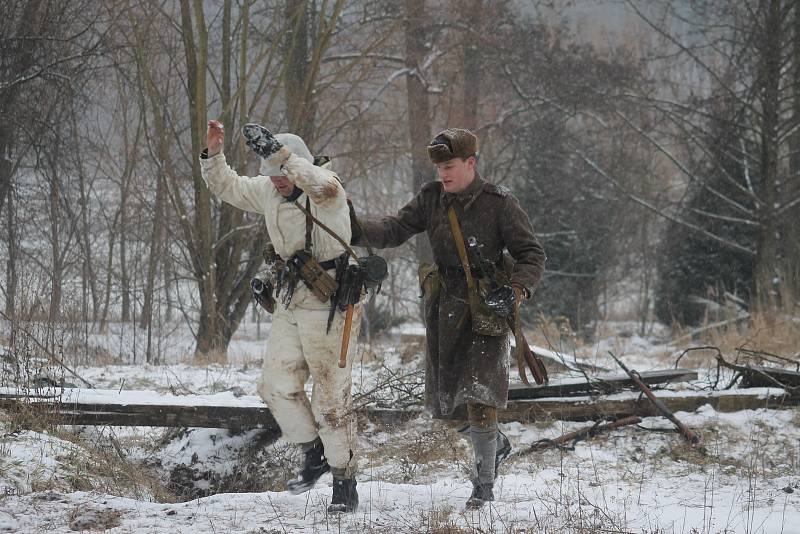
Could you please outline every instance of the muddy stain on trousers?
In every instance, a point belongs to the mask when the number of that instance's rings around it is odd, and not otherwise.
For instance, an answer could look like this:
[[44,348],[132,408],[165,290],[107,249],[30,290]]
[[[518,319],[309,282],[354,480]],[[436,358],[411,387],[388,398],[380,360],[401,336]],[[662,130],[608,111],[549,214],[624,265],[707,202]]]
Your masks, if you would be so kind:
[[[344,469],[349,473],[354,473],[356,468],[356,419],[352,408],[351,385],[352,362],[357,356],[357,341],[361,318],[361,305],[357,306],[354,312],[346,368],[338,368],[345,314],[337,309],[330,330],[326,335],[330,304],[321,303],[301,282],[287,310],[280,302],[273,316],[272,326],[263,363],[259,393],[271,410],[286,439],[293,443],[306,443],[320,437],[325,448],[325,454],[332,468]],[[313,382],[311,400],[305,392],[305,384],[310,375]]]

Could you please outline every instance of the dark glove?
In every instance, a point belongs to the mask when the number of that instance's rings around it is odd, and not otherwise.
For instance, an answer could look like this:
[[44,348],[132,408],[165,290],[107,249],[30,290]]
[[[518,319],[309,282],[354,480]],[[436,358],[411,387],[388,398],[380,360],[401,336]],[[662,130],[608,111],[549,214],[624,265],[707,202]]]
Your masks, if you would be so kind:
[[269,130],[258,124],[252,123],[248,123],[242,129],[242,133],[246,140],[246,145],[258,155],[262,158],[267,159],[280,150],[283,146]]
[[502,317],[510,316],[515,311],[517,302],[516,293],[511,286],[504,285],[491,290],[486,296],[485,301],[488,308],[494,313]]

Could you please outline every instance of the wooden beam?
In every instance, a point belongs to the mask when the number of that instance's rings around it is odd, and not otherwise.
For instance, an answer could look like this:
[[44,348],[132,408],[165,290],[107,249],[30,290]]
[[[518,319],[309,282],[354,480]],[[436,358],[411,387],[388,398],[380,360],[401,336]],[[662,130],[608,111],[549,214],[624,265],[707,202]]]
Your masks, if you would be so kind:
[[[527,386],[523,384],[514,384],[509,387],[509,400],[528,399],[551,397],[567,397],[581,395],[608,393],[619,391],[625,388],[635,388],[635,385],[628,375],[624,374],[596,377],[590,377],[591,381],[587,383],[585,378],[574,378],[550,381],[548,385],[536,386]],[[684,369],[650,371],[641,373],[642,379],[647,385],[696,380],[698,376],[697,371]]]
[[52,401],[31,401],[27,399],[0,398],[0,409],[18,412],[22,411],[43,419],[51,424],[82,425],[135,426],[175,427],[229,428],[235,430],[246,428],[262,428],[280,433],[278,426],[268,407],[157,405],[130,405],[63,403]]
[[[568,420],[572,421],[595,420],[611,416],[618,417],[637,415],[644,417],[661,415],[649,400],[635,393],[631,392],[596,398],[552,398],[509,401],[506,409],[498,412],[498,417],[501,422],[518,421],[522,423],[546,420]],[[757,390],[740,390],[711,392],[658,392],[657,398],[661,399],[672,412],[684,411],[691,412],[707,404],[722,412],[732,412],[747,409],[770,408],[782,408],[793,404],[784,390],[773,388]]]
[[[264,428],[278,435],[280,431],[269,409],[256,397],[242,397],[235,399],[218,399],[213,396],[198,396],[164,397],[162,403],[154,403],[105,400],[89,402],[64,402],[61,398],[36,396],[1,390],[9,388],[0,388],[0,410],[39,418],[48,424],[79,425],[231,428]],[[574,421],[595,420],[610,416],[621,417],[630,415],[649,416],[659,415],[650,401],[631,391],[612,395],[596,397],[521,399],[509,401],[506,409],[498,411],[500,422],[526,422],[557,419]],[[661,391],[656,394],[673,411],[693,411],[706,404],[719,411],[728,412],[746,409],[777,408],[797,404],[798,399],[791,399],[784,390],[772,388],[710,392],[683,392]],[[391,409],[368,407],[358,411],[374,423],[392,426],[403,423],[422,413],[422,407],[411,407],[407,409]],[[80,390],[88,398],[92,398],[92,390]],[[239,405],[226,405],[219,402],[227,402]]]
[[[743,378],[742,383],[742,387],[777,387],[776,381],[781,384],[790,388],[800,388],[800,372],[786,369],[758,366],[747,365],[742,368]],[[800,391],[795,391],[794,395],[800,395]]]

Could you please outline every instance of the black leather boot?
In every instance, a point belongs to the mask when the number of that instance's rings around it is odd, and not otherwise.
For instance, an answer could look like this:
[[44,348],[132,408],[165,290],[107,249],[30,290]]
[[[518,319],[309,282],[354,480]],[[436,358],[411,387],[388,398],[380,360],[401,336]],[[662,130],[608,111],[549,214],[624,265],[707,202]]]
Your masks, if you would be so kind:
[[357,509],[359,501],[356,486],[356,481],[354,477],[348,478],[342,478],[334,477],[333,484],[333,492],[331,502],[327,510],[330,513],[352,513]]
[[290,492],[294,494],[299,494],[310,490],[321,476],[331,469],[324,454],[324,446],[318,437],[304,453],[304,461],[300,471],[295,478],[291,480],[287,483],[287,487]]
[[486,502],[494,500],[493,489],[493,483],[482,483],[478,481],[473,481],[473,491],[466,504],[466,510],[476,510],[482,507]]

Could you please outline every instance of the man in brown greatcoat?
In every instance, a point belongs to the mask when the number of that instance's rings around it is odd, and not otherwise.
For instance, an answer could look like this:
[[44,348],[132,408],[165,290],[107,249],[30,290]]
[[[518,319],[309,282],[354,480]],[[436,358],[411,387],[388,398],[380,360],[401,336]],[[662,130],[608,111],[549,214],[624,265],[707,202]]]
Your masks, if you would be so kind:
[[[440,181],[426,183],[412,200],[395,215],[375,219],[359,218],[361,229],[355,229],[353,242],[381,248],[398,246],[420,232],[427,231],[437,268],[432,275],[439,283],[424,284],[427,348],[426,371],[426,405],[436,418],[464,420],[465,406],[475,457],[472,494],[467,503],[468,508],[479,508],[485,501],[493,500],[493,486],[499,463],[510,451],[509,441],[497,429],[497,409],[505,407],[507,402],[509,337],[507,329],[499,335],[482,335],[474,333],[468,298],[466,275],[455,243],[448,211],[453,206],[464,238],[475,237],[481,248],[481,257],[501,267],[504,248],[515,261],[509,284],[513,287],[517,305],[532,295],[544,272],[545,254],[535,235],[528,217],[510,190],[484,181],[477,171],[477,137],[468,130],[448,128],[436,136],[428,147],[429,158],[436,166]],[[473,275],[480,276],[480,269],[472,268]]]

